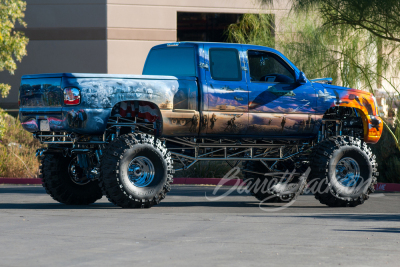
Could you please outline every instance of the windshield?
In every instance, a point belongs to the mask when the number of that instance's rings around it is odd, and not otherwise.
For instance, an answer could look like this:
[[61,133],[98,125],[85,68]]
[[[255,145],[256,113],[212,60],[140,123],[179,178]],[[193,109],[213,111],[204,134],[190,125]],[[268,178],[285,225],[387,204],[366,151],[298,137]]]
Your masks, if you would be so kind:
[[165,48],[152,49],[149,54],[146,61],[143,72],[143,75],[156,75],[179,76],[196,76],[195,55],[195,51],[193,47],[169,47]]

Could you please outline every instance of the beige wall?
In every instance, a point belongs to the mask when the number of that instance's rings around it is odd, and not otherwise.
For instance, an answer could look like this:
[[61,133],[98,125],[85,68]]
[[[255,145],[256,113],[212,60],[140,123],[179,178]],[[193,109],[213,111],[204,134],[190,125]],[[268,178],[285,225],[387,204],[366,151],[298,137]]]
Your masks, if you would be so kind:
[[[195,0],[107,0],[107,27],[108,39],[107,44],[108,72],[115,74],[119,73],[124,74],[141,74],[148,51],[155,45],[163,43],[176,41],[177,35],[177,12],[197,12],[220,13],[246,13],[251,12],[258,13],[260,10],[256,0],[205,0],[201,1]],[[288,10],[286,2],[279,1],[279,4],[274,4],[274,9],[272,12],[279,16],[287,14]],[[271,13],[270,9],[263,12]]]
[[148,52],[153,46],[160,44],[165,43],[165,41],[149,41],[127,40],[107,40],[107,49],[108,73],[117,74],[141,74]]

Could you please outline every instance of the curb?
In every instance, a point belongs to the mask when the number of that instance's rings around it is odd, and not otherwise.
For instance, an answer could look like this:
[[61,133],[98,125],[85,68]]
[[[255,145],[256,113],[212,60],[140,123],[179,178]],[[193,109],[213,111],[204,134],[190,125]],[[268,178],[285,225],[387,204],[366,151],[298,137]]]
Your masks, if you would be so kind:
[[[238,179],[234,179],[206,178],[174,178],[174,180],[173,184],[194,185],[219,185],[217,184],[228,186],[240,185],[244,185],[243,181]],[[0,184],[20,184],[29,185],[38,184],[42,184],[42,182],[40,178],[0,178]]]
[[27,185],[38,184],[42,184],[42,182],[40,178],[0,178],[0,184],[23,184]]
[[[235,186],[243,186],[244,182],[240,179],[208,178],[174,178],[173,184],[188,185],[206,185]],[[39,178],[0,178],[0,184],[21,184],[25,185],[42,184],[41,179]],[[376,191],[385,192],[400,192],[400,184],[394,183],[378,183],[375,187]]]

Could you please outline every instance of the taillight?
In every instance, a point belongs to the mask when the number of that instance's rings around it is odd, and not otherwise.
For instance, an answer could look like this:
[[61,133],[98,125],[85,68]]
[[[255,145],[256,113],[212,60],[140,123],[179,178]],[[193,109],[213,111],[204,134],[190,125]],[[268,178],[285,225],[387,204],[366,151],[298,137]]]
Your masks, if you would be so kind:
[[68,88],[64,88],[64,104],[67,105],[76,105],[80,104],[80,90],[76,88],[70,87],[66,87]]

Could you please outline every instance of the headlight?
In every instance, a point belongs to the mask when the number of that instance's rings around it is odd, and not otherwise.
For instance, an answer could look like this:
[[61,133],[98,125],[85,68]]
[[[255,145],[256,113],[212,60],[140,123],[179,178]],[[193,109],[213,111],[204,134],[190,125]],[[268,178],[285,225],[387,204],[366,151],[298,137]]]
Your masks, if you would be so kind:
[[80,94],[80,90],[76,88],[70,87],[66,87],[68,88],[64,88],[64,104],[67,105],[76,105],[80,104],[80,98],[81,98]]
[[373,100],[375,105],[375,111],[377,116],[380,116],[378,109],[378,106],[377,101],[375,97],[375,96],[372,95]]

